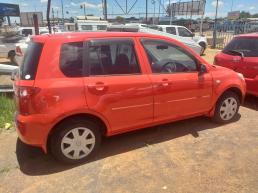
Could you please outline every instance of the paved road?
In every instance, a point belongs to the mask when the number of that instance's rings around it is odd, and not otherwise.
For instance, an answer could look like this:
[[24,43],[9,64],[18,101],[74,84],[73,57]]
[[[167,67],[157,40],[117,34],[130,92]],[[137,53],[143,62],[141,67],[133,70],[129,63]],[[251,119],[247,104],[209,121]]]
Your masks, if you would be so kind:
[[17,140],[15,132],[5,132],[0,135],[0,192],[47,192],[54,192],[125,193],[132,193],[189,192],[203,192],[207,193],[228,192],[238,192],[254,193],[258,191],[258,99],[251,97],[246,103],[245,107],[241,107],[239,116],[236,122],[222,126],[212,123],[207,118],[201,117],[160,126],[105,139],[99,154],[95,159],[79,166],[69,166],[58,163],[49,156],[43,154],[39,149],[26,146]]

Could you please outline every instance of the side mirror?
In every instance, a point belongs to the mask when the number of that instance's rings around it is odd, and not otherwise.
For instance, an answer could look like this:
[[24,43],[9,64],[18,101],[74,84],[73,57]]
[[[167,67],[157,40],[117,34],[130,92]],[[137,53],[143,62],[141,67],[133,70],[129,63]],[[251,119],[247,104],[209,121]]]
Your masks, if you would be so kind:
[[208,72],[206,66],[203,64],[201,64],[199,70],[199,75],[200,75],[204,74]]

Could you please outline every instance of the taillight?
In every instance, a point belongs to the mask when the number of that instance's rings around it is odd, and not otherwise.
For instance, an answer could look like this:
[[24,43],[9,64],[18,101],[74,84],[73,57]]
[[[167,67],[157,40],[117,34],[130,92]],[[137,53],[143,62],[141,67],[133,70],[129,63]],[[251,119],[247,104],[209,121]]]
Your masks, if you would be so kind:
[[22,115],[26,115],[33,114],[35,111],[37,99],[36,101],[35,97],[40,91],[40,88],[36,87],[28,86],[17,86],[15,92],[17,99],[17,104],[16,104],[19,111]]
[[16,55],[21,56],[23,56],[22,50],[21,50],[20,46],[16,46],[16,51],[15,49]]

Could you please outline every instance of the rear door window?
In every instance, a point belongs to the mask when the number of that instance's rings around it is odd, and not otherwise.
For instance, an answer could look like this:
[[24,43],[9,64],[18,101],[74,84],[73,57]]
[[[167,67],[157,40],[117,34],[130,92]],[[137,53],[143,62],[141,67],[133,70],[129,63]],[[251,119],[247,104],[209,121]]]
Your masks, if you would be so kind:
[[238,55],[242,52],[243,53],[245,57],[258,57],[258,39],[256,38],[235,38],[224,48],[223,53],[225,53],[231,55]]
[[43,46],[43,43],[34,42],[30,42],[32,43],[29,43],[28,48],[26,52],[22,63],[20,69],[20,79],[23,80],[34,80],[35,78],[38,65],[42,50]]
[[88,54],[88,60],[87,60],[89,71],[89,75],[101,75],[132,74],[137,74],[141,73],[140,69],[136,55],[133,42],[130,40],[96,40],[89,43]]

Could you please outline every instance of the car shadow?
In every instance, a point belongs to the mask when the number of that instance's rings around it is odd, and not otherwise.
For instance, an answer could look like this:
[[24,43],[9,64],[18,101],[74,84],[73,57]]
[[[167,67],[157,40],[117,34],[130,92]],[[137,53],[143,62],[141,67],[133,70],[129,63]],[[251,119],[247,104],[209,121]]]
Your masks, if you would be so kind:
[[256,97],[252,95],[247,95],[245,98],[245,100],[243,104],[244,107],[258,111],[258,97]]
[[[211,129],[215,129],[219,127],[219,125],[209,120],[209,118],[203,117],[199,117],[186,120],[180,121],[162,125],[144,129],[103,139],[102,144],[97,155],[93,158],[82,164],[85,164],[123,153],[148,146],[167,141],[190,134],[191,135],[196,138],[199,137],[198,132],[205,130]],[[23,143],[17,138],[16,153],[19,166],[20,169],[24,174],[34,176],[39,175],[43,175],[60,172],[66,170],[79,166],[80,165],[69,165],[63,164],[55,160],[52,156],[48,154],[44,154],[40,148],[29,146]],[[242,115],[238,114],[238,115],[234,121],[238,121]]]

